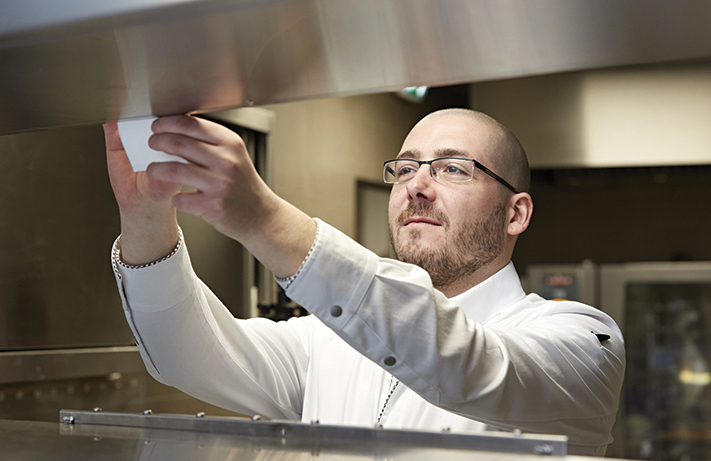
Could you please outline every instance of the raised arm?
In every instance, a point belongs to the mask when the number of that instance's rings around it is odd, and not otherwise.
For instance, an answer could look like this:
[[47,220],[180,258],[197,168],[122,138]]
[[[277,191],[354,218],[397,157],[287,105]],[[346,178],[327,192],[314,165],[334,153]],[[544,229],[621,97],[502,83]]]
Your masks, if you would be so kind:
[[[186,174],[177,179],[157,177],[167,169],[169,173],[186,164],[153,165],[145,172],[133,172],[115,124],[104,125],[110,179],[120,210],[122,231],[119,260],[114,252],[114,269],[127,319],[149,373],[158,380],[207,402],[242,413],[255,413],[274,418],[300,419],[302,404],[302,384],[306,370],[309,320],[304,319],[275,323],[265,319],[237,320],[193,271],[184,242],[176,248],[179,238],[174,202],[181,206],[197,199],[199,203],[189,208],[229,235],[230,227],[208,210],[201,210],[199,205],[212,204],[213,210],[227,200],[255,205],[256,199],[248,196],[252,189],[242,194],[224,186],[229,180],[224,171],[212,171],[200,165],[233,166],[232,173],[238,172],[235,158],[246,159],[238,168],[244,168],[239,181],[252,181],[250,185],[272,201],[276,198],[256,174],[239,136],[210,122],[183,117],[181,127],[188,126],[190,134],[161,131],[150,142],[168,146],[163,150],[181,152],[187,147],[194,163]],[[196,193],[180,193],[182,182],[199,188]],[[233,221],[239,225],[259,214],[253,212]],[[155,265],[136,267],[162,259],[171,253],[171,257]],[[202,178],[206,187],[199,186],[195,178]],[[204,200],[205,193],[211,194],[216,200]],[[297,269],[301,261],[292,264]],[[164,130],[160,122],[157,129]],[[304,244],[310,248],[311,241]]]
[[152,179],[144,172],[133,172],[120,138],[116,122],[104,125],[108,170],[112,187],[120,210],[122,236],[121,243],[121,258],[124,263],[131,265],[140,265],[157,260],[170,253],[178,242],[178,228],[175,209],[170,201],[180,189],[180,185]]
[[[173,247],[177,238],[173,207],[202,218],[222,233],[238,241],[278,277],[287,277],[295,273],[311,247],[317,227],[311,218],[273,193],[257,173],[241,138],[231,130],[212,122],[189,116],[170,116],[157,119],[153,124],[154,134],[148,143],[152,148],[185,158],[190,164],[172,162],[151,164],[144,175],[140,173],[130,174],[125,169],[131,167],[115,149],[109,153],[112,182],[122,212],[122,221],[126,220],[123,250],[126,258],[153,256],[146,246],[169,253],[172,247],[165,244],[172,239]],[[177,192],[175,183],[193,187],[195,192]],[[116,142],[113,147],[120,148]]]

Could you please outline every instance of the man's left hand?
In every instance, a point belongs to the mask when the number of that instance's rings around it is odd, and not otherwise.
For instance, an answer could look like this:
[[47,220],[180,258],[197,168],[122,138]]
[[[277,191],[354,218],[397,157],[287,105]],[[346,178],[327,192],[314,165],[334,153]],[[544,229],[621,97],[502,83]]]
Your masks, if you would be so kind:
[[146,172],[150,178],[186,185],[196,190],[189,192],[181,192],[173,197],[173,205],[179,210],[201,217],[220,232],[240,242],[279,277],[287,277],[295,273],[311,247],[315,234],[315,224],[311,218],[280,198],[269,188],[256,171],[243,141],[236,133],[221,125],[196,117],[179,115],[160,118],[153,123],[154,134],[149,141],[150,147],[189,160],[188,164],[176,162],[156,163],[150,164]]

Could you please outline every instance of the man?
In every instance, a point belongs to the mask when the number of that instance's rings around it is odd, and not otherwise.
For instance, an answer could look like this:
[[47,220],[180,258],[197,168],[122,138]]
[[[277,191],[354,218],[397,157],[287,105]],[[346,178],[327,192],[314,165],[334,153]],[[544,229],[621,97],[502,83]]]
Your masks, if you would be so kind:
[[[528,168],[524,152],[513,135],[487,115],[460,109],[432,113],[419,122],[407,137],[397,160],[385,163],[385,180],[394,184],[388,209],[393,245],[401,261],[380,258],[325,223],[312,219],[274,194],[259,178],[240,139],[230,130],[200,119],[184,116],[165,117],[154,121],[150,147],[183,157],[191,163],[151,164],[145,173],[132,172],[114,124],[105,126],[109,172],[121,213],[122,235],[114,246],[113,261],[124,308],[149,372],[157,379],[208,402],[237,412],[322,423],[438,430],[511,430],[568,435],[570,453],[603,455],[609,441],[624,370],[624,347],[621,333],[609,316],[579,303],[546,301],[535,295],[525,295],[510,260],[517,237],[528,227],[533,207],[528,188]],[[264,319],[237,320],[195,276],[176,222],[175,208],[200,216],[218,230],[240,242],[273,272],[289,296],[315,315],[277,323]],[[196,192],[179,192],[180,183],[195,187]]]

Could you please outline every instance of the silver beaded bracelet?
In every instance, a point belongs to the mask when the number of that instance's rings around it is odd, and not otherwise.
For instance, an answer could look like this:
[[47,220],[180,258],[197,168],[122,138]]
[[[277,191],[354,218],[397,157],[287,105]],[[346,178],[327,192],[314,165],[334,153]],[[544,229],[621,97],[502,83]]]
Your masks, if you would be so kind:
[[112,250],[112,260],[115,272],[119,273],[116,265],[119,265],[124,268],[129,269],[139,269],[149,267],[165,261],[177,253],[183,241],[183,236],[182,231],[179,227],[179,239],[177,244],[171,253],[158,260],[149,263],[138,265],[129,265],[121,261],[119,246],[121,239],[121,235],[119,235],[114,244]]
[[299,268],[295,274],[289,277],[285,278],[275,277],[275,279],[282,287],[285,290],[290,286],[297,277],[307,262],[315,248],[317,241],[318,241],[321,228],[320,220],[314,220],[317,226],[314,240],[310,249],[306,256],[302,262]]

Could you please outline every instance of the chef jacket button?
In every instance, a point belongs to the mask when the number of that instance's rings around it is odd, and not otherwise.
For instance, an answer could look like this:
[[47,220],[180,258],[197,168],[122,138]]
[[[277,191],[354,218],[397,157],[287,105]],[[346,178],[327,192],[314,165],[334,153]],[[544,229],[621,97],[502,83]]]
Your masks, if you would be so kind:
[[393,357],[391,356],[384,358],[384,364],[387,366],[391,366],[395,365],[396,361],[397,360]]
[[332,306],[330,310],[330,314],[334,317],[339,317],[342,313],[342,308],[339,306],[335,305],[333,306]]

